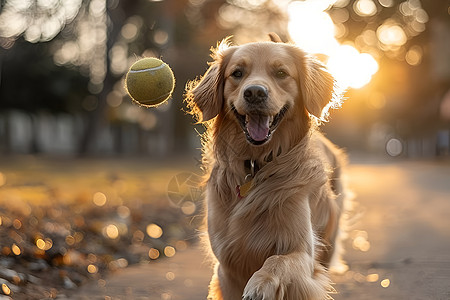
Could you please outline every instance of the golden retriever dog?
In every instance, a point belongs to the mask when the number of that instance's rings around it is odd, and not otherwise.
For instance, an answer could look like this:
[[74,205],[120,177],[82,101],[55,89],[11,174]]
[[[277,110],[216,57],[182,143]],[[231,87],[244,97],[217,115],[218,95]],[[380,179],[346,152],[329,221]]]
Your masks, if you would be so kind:
[[207,174],[205,193],[207,208],[207,236],[216,264],[210,285],[208,299],[244,300],[305,299],[331,299],[329,294],[333,289],[327,273],[335,250],[339,224],[345,193],[341,177],[343,156],[337,148],[318,132],[318,120],[325,121],[329,107],[338,107],[340,102],[334,91],[336,82],[319,61],[306,54],[295,45],[282,42],[276,34],[270,34],[271,41],[251,43],[233,47],[226,38],[212,53],[213,61],[202,78],[189,83],[187,87],[186,100],[191,113],[196,115],[199,122],[206,124],[206,131],[203,136],[203,163]]

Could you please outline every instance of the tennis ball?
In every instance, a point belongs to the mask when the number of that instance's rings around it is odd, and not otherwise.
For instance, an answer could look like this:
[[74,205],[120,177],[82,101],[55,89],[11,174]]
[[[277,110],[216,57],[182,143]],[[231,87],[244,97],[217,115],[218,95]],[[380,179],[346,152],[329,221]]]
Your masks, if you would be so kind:
[[157,106],[169,99],[174,89],[175,81],[173,73],[170,67],[162,61],[156,58],[143,58],[134,63],[130,68],[126,76],[126,88],[128,93],[134,101],[144,106],[149,107]]

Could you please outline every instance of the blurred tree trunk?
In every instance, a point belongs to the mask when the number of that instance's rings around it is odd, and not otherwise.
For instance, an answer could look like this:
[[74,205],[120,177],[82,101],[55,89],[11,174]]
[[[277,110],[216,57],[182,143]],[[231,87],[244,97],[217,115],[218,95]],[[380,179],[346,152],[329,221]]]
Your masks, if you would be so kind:
[[113,10],[106,4],[106,36],[107,34],[106,43],[106,50],[104,54],[105,56],[106,71],[102,90],[98,96],[98,104],[96,109],[88,115],[87,125],[80,142],[79,151],[79,155],[85,155],[89,153],[93,150],[92,147],[105,120],[107,103],[106,102],[106,97],[111,90],[114,83],[114,79],[110,69],[110,51],[113,45],[119,30],[116,25],[113,18]]
[[[95,149],[92,149],[102,127],[107,122],[106,118],[107,102],[106,101],[108,94],[112,91],[114,84],[120,79],[111,72],[111,60],[110,53],[112,48],[117,40],[126,17],[130,15],[134,10],[139,1],[138,0],[122,1],[117,4],[117,2],[105,0],[106,2],[106,49],[105,54],[106,72],[103,84],[103,88],[98,97],[98,104],[96,109],[88,115],[88,121],[79,145],[78,153],[82,156],[90,153]],[[115,6],[113,7],[109,6],[112,2]]]

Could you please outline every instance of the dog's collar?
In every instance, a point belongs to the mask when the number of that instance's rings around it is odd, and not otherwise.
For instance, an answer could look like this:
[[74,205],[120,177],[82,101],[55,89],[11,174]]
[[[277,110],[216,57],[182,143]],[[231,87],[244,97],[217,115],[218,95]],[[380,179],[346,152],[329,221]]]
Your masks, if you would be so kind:
[[250,176],[253,177],[254,177],[256,173],[260,170],[260,166],[258,162],[259,161],[251,160],[245,160],[244,163],[244,168],[247,175],[246,177]]
[[241,199],[247,196],[250,191],[251,191],[253,187],[253,183],[255,174],[259,171],[260,167],[258,162],[254,160],[245,160],[244,163],[244,168],[246,175],[244,179],[244,183],[236,186],[236,193],[238,198]]
[[[249,174],[247,176],[251,175],[251,177],[254,177],[259,170],[267,163],[271,162],[273,159],[273,152],[270,152],[270,153],[264,160],[261,165],[257,160],[249,159],[244,161],[244,167],[246,174]],[[281,151],[281,150],[277,151],[279,152],[278,155]]]
[[[247,196],[250,191],[252,190],[253,186],[254,177],[262,167],[259,162],[255,160],[250,159],[244,161],[244,168],[246,175],[244,179],[244,183],[241,185],[237,185],[236,190],[237,196],[241,199]],[[272,154],[270,154],[266,160],[266,163],[270,162],[273,158]]]

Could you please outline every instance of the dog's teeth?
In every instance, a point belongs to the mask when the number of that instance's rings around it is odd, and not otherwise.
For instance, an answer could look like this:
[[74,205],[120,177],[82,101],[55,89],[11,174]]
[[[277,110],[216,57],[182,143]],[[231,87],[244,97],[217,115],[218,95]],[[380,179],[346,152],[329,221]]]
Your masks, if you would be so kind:
[[273,116],[270,116],[269,122],[269,126],[271,126],[273,122],[274,118]]

